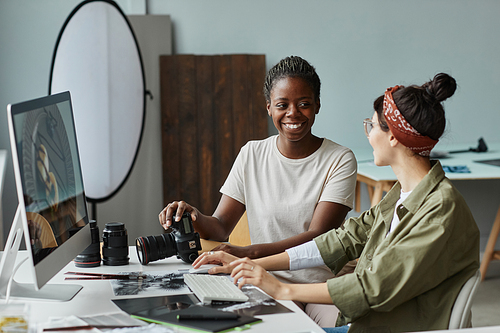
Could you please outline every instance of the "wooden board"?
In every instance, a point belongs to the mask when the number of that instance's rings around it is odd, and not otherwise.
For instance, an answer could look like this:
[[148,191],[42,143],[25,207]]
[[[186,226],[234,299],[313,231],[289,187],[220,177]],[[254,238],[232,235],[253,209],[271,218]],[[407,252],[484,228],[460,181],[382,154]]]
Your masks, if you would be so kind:
[[249,140],[263,139],[268,136],[266,106],[262,90],[266,72],[264,55],[252,55],[239,54],[213,56],[177,55],[160,57],[160,71],[162,126],[163,193],[165,205],[175,200],[183,200],[193,205],[206,214],[212,214],[220,199],[220,188],[224,182],[241,147]]

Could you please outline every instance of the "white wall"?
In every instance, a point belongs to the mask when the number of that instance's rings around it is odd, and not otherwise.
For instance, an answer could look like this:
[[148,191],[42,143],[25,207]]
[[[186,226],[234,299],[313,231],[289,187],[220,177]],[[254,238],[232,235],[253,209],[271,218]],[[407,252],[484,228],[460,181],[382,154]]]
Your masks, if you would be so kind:
[[[362,127],[362,119],[371,116],[372,101],[389,86],[400,84],[421,84],[440,71],[448,72],[457,79],[459,87],[455,96],[445,103],[448,120],[448,130],[439,147],[452,143],[463,143],[465,148],[476,145],[478,137],[483,136],[487,142],[500,141],[499,131],[500,113],[497,108],[500,103],[500,19],[500,2],[495,0],[420,0],[416,1],[386,0],[314,0],[310,1],[296,0],[151,0],[147,2],[136,0],[120,0],[120,4],[127,14],[144,14],[147,7],[150,14],[167,14],[171,16],[173,27],[174,53],[214,54],[225,53],[265,53],[268,69],[286,55],[299,55],[310,61],[316,68],[322,80],[322,109],[313,130],[317,135],[327,137],[352,148],[368,146]],[[0,109],[10,103],[46,94],[53,46],[60,28],[66,16],[79,1],[67,0],[0,0]],[[472,209],[485,238],[488,234],[500,200],[500,181],[483,181],[476,184],[456,182]],[[7,173],[4,199],[4,220],[11,220],[14,198],[11,166]],[[0,114],[0,148],[9,148],[5,115]],[[156,196],[162,193],[139,193],[138,195]]]

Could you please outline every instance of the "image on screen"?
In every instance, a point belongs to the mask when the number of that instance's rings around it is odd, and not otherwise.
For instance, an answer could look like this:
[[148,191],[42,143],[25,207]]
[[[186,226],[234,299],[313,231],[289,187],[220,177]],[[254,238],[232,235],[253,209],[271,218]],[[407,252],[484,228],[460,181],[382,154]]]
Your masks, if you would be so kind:
[[13,115],[14,128],[22,182],[23,195],[27,218],[32,252],[35,265],[67,240],[80,228],[86,225],[86,214],[85,197],[76,142],[76,136],[70,102],[65,100],[59,103],[46,106],[42,108],[25,111]]

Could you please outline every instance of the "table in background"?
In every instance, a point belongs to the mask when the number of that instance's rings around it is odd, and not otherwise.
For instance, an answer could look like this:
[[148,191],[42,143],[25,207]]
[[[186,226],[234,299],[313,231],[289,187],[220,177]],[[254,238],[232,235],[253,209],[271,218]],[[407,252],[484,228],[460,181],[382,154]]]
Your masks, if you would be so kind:
[[[352,149],[358,161],[358,170],[355,197],[355,209],[358,213],[361,209],[360,183],[366,183],[371,206],[375,205],[383,198],[383,193],[389,191],[396,182],[396,177],[390,166],[377,167],[373,162],[373,149],[367,148],[365,149]],[[447,177],[452,180],[475,180],[500,179],[500,167],[483,163],[475,162],[477,161],[500,159],[500,143],[487,143],[488,148],[488,152],[472,152],[452,153],[443,158],[439,159],[443,166],[457,166],[466,165],[469,169],[471,173],[446,173]],[[500,251],[495,251],[495,246],[500,230],[500,207],[499,207],[485,251],[481,265],[481,270],[482,278],[484,279],[490,260],[500,260]],[[460,146],[451,146],[447,147],[447,151],[465,150],[467,146],[462,145]]]
[[[130,247],[130,264],[122,266],[103,266],[92,268],[76,268],[72,261],[48,283],[64,284],[66,283],[83,285],[83,289],[71,300],[67,302],[29,300],[32,320],[38,323],[46,322],[49,317],[62,317],[74,315],[79,316],[87,316],[103,314],[122,312],[111,300],[121,298],[114,295],[111,285],[109,280],[90,280],[64,281],[64,272],[71,271],[78,271],[100,273],[111,273],[145,271],[175,271],[192,267],[173,256],[168,258],[150,263],[145,267],[138,262],[135,247]],[[291,301],[278,301],[283,305],[294,312],[268,315],[255,316],[262,319],[262,322],[251,326],[248,332],[313,332],[320,333],[324,331],[297,306]],[[28,266],[23,264],[16,275],[16,282],[32,282]],[[171,328],[176,332],[192,332],[192,330],[177,328]],[[27,254],[24,250],[18,257],[18,261]]]

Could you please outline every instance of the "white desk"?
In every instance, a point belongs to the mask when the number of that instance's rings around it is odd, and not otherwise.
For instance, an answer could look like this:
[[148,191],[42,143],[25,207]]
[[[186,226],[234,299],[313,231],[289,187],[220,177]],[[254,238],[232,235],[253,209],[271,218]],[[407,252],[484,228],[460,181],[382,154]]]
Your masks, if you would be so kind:
[[[146,266],[139,264],[136,255],[135,247],[130,247],[130,254],[131,261],[129,265],[121,266],[103,266],[85,269],[75,268],[72,262],[48,283],[65,283],[80,284],[84,287],[70,302],[34,301],[30,301],[32,318],[36,322],[46,322],[49,317],[77,315],[82,316],[120,312],[121,311],[111,300],[119,297],[114,296],[109,280],[91,281],[87,280],[65,281],[63,273],[69,271],[82,271],[87,272],[110,273],[129,271],[159,271],[163,270],[174,271],[191,266],[173,257],[151,263]],[[291,301],[279,301],[285,306],[294,312],[290,313],[256,316],[262,319],[261,323],[253,325],[247,332],[313,332],[320,333],[324,331]],[[22,266],[16,276],[16,282],[31,282]],[[183,330],[175,328],[175,332],[192,332],[192,330]]]
[[[396,181],[396,177],[390,166],[378,167],[373,162],[373,149],[369,148],[363,149],[353,149],[358,163],[358,170],[356,196],[356,211],[360,211],[359,198],[359,190],[358,186],[360,182],[368,185],[368,190],[372,206],[376,204],[382,199],[383,193],[388,191]],[[500,167],[481,163],[473,162],[479,160],[483,160],[500,159],[500,143],[487,143],[488,147],[488,151],[483,153],[471,152],[449,154],[446,158],[440,159],[441,164],[449,166],[465,165],[470,169],[471,173],[446,173],[447,177],[452,180],[468,180],[491,179],[500,179]],[[467,149],[466,145],[447,147],[448,151]]]

